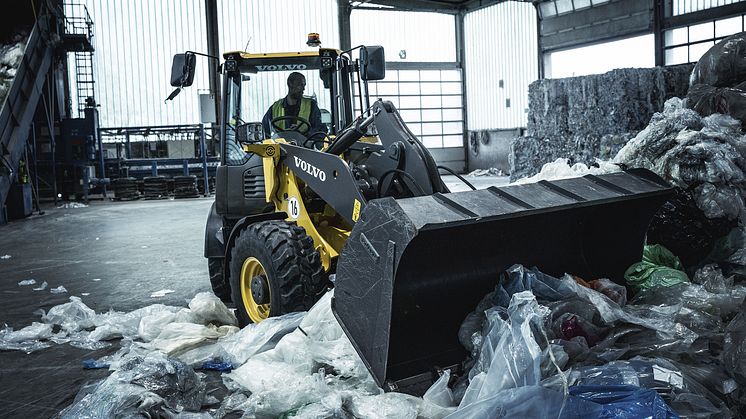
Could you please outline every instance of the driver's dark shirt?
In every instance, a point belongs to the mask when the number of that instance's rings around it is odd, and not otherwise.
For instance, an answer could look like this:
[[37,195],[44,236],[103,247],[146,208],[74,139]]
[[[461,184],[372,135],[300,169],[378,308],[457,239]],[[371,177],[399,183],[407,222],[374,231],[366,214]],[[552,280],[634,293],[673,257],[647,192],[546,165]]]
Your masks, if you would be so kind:
[[[320,131],[325,131],[325,127],[321,124],[321,113],[316,101],[309,98],[305,98],[311,100],[311,111],[309,120],[310,128],[307,134],[309,134]],[[271,105],[265,114],[262,120],[263,129],[266,137],[270,137],[272,130],[271,122],[273,118],[272,115],[272,107]],[[287,103],[287,96],[283,100],[283,108],[284,106],[286,116],[298,116],[300,108],[300,101],[297,102],[296,105],[292,106]],[[285,123],[288,125],[292,124],[292,120]]]

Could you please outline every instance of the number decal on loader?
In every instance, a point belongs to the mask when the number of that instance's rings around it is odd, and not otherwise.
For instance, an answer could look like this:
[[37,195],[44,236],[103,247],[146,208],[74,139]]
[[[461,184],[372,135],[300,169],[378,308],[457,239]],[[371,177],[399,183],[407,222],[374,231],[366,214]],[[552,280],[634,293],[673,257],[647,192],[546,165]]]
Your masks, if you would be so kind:
[[297,198],[295,197],[289,197],[288,200],[288,208],[289,214],[293,219],[297,219],[299,216],[299,202]]

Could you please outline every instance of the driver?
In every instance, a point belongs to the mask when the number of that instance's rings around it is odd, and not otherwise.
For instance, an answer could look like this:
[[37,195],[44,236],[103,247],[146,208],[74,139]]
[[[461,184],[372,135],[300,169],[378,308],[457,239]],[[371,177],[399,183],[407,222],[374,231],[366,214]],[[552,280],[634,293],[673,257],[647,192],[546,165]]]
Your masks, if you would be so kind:
[[303,96],[306,84],[306,80],[303,74],[296,72],[292,72],[287,78],[288,92],[287,96],[275,102],[268,110],[263,118],[262,123],[265,135],[269,135],[271,128],[275,128],[272,123],[273,119],[286,116],[294,116],[310,122],[310,131],[308,125],[299,122],[294,125],[292,120],[288,119],[275,122],[278,127],[285,130],[294,130],[306,135],[315,132],[322,131],[323,127],[321,121],[321,113],[315,100]]

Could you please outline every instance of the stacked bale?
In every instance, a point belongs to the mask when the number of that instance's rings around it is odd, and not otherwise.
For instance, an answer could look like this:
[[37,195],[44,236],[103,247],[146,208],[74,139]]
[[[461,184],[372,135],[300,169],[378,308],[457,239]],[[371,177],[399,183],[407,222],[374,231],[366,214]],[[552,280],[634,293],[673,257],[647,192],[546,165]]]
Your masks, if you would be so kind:
[[558,158],[569,158],[572,163],[580,162],[589,165],[594,164],[597,158],[606,159],[612,158],[621,147],[647,125],[654,113],[661,111],[666,100],[675,96],[685,96],[688,88],[688,79],[694,65],[687,64],[678,66],[637,69],[620,69],[597,75],[559,79],[538,80],[529,86],[529,112],[527,136],[517,138],[513,141],[509,158],[511,169],[511,180],[533,175],[539,172],[543,164],[554,161]]

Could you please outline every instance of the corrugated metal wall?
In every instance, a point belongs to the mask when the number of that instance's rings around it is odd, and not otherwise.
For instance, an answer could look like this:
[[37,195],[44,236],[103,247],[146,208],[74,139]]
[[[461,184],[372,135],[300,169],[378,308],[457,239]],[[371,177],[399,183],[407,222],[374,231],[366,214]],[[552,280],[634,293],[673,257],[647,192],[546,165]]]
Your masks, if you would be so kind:
[[[205,0],[83,0],[94,22],[94,68],[96,84],[96,98],[99,105],[101,127],[166,125],[198,123],[200,119],[198,93],[208,90],[207,58],[197,57],[197,72],[193,86],[183,91],[174,101],[163,102],[172,90],[169,83],[172,55],[189,50],[207,53],[205,6]],[[323,45],[336,47],[339,42],[336,0],[258,0],[246,1],[218,0],[219,38],[221,51],[244,50],[250,37],[249,52],[306,50],[305,40],[308,32],[320,32]]]
[[199,106],[196,88],[208,88],[207,61],[199,58],[194,87],[184,91],[175,101],[163,102],[173,89],[169,83],[172,55],[189,50],[206,51],[204,0],[181,1],[145,0],[86,0],[85,4],[94,22],[94,70],[96,85],[96,99],[100,106],[100,126],[108,127],[183,124],[199,122]]
[[527,123],[528,95],[528,85],[538,78],[537,49],[537,23],[535,7],[530,3],[509,1],[466,14],[464,22],[465,42],[465,67],[468,130],[501,129],[525,127]]
[[[306,45],[307,34],[311,32],[319,33],[323,47],[339,48],[338,8],[336,0],[315,0],[311,2],[298,0],[257,0],[249,1],[219,0],[218,5],[218,20],[221,27],[219,42],[222,51],[272,52],[303,51],[314,50]],[[266,72],[252,77],[252,81],[247,86],[242,99],[246,119],[260,121],[264,113],[274,101],[283,97],[287,94],[286,80],[290,72]],[[325,90],[317,71],[302,71],[306,77],[307,84],[304,94],[308,96],[315,95],[321,108],[330,109],[329,97],[322,94]]]
[[[351,40],[352,46],[363,45],[382,45],[385,49],[387,62],[456,62],[455,20],[453,15],[435,13],[399,11],[353,10],[350,20],[351,28]],[[404,51],[406,55],[400,56],[400,51]]]

